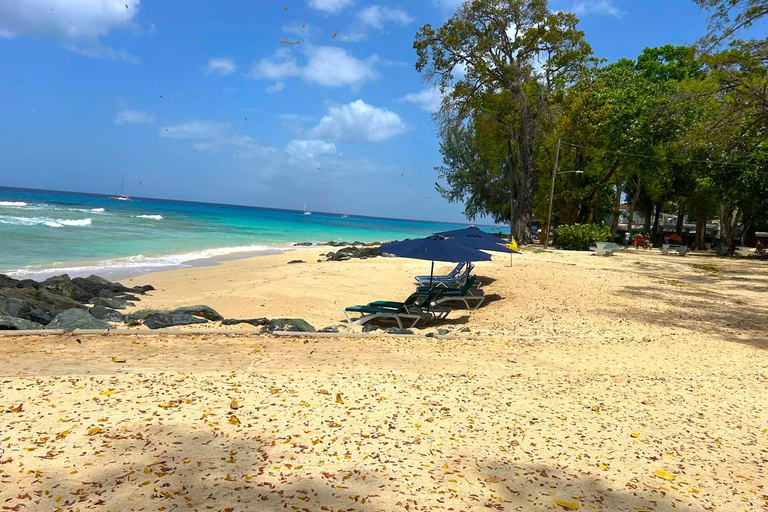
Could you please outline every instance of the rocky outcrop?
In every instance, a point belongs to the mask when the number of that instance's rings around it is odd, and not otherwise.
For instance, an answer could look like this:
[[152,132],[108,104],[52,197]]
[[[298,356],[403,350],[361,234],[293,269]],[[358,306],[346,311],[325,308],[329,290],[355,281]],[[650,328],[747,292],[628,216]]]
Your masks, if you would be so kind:
[[121,298],[111,298],[95,297],[87,301],[95,306],[100,306],[113,309],[126,309],[129,307],[134,307],[136,304]]
[[111,329],[110,324],[105,321],[94,318],[87,310],[81,309],[69,309],[57,315],[46,327],[46,329],[60,329],[70,333],[76,329]]
[[211,307],[204,305],[194,305],[192,306],[188,306],[177,308],[171,311],[171,314],[185,314],[200,317],[210,321],[220,321],[224,320],[224,317]]
[[113,309],[98,305],[93,307],[89,311],[92,316],[97,319],[117,323],[125,323],[125,315]]
[[327,252],[325,255],[327,261],[343,261],[351,259],[365,259],[378,257],[383,254],[378,249],[378,247],[364,247],[360,248],[356,247],[345,247],[335,252]]
[[270,333],[277,331],[300,332],[316,332],[316,329],[309,323],[302,319],[279,318],[271,320],[267,326],[265,326],[263,330]]
[[35,322],[11,316],[0,315],[0,330],[37,330],[44,329],[43,325]]
[[266,318],[256,318],[252,319],[226,319],[222,321],[222,325],[230,326],[245,323],[257,327],[268,325],[270,321]]
[[177,313],[154,313],[143,321],[144,325],[152,329],[157,329],[183,325],[189,325],[194,324],[207,323],[207,320],[187,314]]

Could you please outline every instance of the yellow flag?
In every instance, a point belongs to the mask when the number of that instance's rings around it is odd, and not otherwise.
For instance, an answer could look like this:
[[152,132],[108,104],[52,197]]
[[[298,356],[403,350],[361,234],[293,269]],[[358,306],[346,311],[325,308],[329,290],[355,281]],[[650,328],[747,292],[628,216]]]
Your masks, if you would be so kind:
[[508,246],[509,249],[516,251],[518,250],[518,246],[514,238],[513,239],[512,237],[511,242]]

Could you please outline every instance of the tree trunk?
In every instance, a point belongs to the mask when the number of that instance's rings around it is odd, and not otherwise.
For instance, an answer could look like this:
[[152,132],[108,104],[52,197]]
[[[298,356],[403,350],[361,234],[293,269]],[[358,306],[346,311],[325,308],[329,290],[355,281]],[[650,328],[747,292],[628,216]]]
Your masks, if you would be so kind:
[[618,229],[620,216],[621,212],[620,208],[621,206],[621,192],[623,183],[621,179],[617,176],[616,183],[616,193],[614,213],[612,225],[611,230],[611,234],[612,238],[615,238]]
[[696,219],[696,227],[695,244],[695,248],[701,250],[705,249],[706,235],[707,215],[698,215]]
[[628,222],[627,227],[627,231],[631,233],[632,229],[632,225],[634,217],[635,209],[640,196],[642,184],[642,179],[639,179],[636,183],[635,192],[631,203],[629,207]]
[[679,206],[677,219],[675,231],[678,235],[682,236],[682,232],[683,228],[685,213],[685,209],[683,206]]
[[516,201],[517,190],[515,184],[516,170],[514,164],[512,140],[507,139],[507,164],[509,175],[510,185],[510,236],[510,240],[515,239]]
[[656,243],[657,241],[660,216],[662,207],[662,203],[660,202],[655,204],[655,212],[652,232],[651,233],[651,238],[652,242]]
[[734,210],[724,203],[720,205],[720,219],[721,243],[726,247],[728,247],[735,237],[735,230],[738,219],[738,209]]
[[643,229],[643,233],[648,235],[651,231],[651,225],[653,216],[653,212],[652,208],[643,213],[645,214],[645,219]]
[[518,156],[517,161],[519,173],[517,186],[516,215],[513,221],[515,237],[519,243],[528,244],[532,242],[532,233],[531,228],[532,224],[533,202],[534,185],[533,180],[533,155],[534,149],[535,127],[530,117],[528,100],[522,88],[518,93],[520,112],[520,129],[516,146]]

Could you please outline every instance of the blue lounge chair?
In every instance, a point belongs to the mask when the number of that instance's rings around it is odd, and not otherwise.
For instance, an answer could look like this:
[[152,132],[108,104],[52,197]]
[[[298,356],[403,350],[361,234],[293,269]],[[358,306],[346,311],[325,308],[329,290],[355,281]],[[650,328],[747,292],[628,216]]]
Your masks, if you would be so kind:
[[[404,302],[377,301],[364,305],[351,306],[344,309],[343,314],[349,323],[361,325],[375,319],[394,319],[400,328],[404,327],[403,320],[413,321],[408,327],[415,327],[421,320],[425,323],[436,318],[443,318],[451,312],[450,308],[446,308],[435,305],[434,307],[430,305],[435,294],[428,292],[426,294],[414,293]],[[358,313],[362,316],[354,320],[350,317],[349,313]]]
[[[441,275],[435,275],[431,276],[433,280],[436,279],[451,279],[455,278],[459,274],[466,264],[467,263],[461,262],[456,265],[456,267],[447,274]],[[430,275],[422,275],[418,276],[415,276],[415,280],[421,283],[424,281],[428,283],[430,279]]]
[[453,277],[447,278],[440,276],[433,276],[431,282],[428,276],[425,280],[416,279],[420,285],[428,286],[429,285],[442,287],[446,288],[457,287],[461,286],[469,277],[470,272],[474,269],[474,265],[470,264],[466,266],[464,271]]
[[[423,297],[434,295],[433,302],[439,306],[445,303],[453,301],[459,301],[463,302],[467,309],[477,310],[485,300],[484,291],[475,288],[476,280],[476,276],[472,276],[459,288],[440,288],[418,287],[416,293]],[[474,307],[470,306],[470,301],[477,301]]]

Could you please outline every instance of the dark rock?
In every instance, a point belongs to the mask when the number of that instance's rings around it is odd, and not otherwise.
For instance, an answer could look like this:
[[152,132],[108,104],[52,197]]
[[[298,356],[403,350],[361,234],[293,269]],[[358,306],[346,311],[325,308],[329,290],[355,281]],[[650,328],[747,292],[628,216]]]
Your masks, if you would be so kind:
[[389,334],[404,335],[410,335],[414,334],[412,330],[408,329],[402,329],[394,327],[390,327],[385,331]]
[[269,324],[269,319],[265,318],[256,318],[252,319],[226,319],[222,321],[222,325],[235,325],[244,323],[249,324],[256,327],[265,325]]
[[144,294],[149,291],[152,291],[156,289],[151,285],[138,285],[140,286],[135,286],[130,289],[136,293],[143,294]]
[[192,306],[188,306],[177,308],[171,311],[171,314],[184,314],[196,316],[212,321],[220,321],[224,320],[224,317],[211,307],[204,305],[194,305]]
[[99,297],[104,298],[116,298],[129,301],[140,301],[141,299],[129,293],[120,292],[116,292],[111,290],[105,290],[100,290]]
[[[50,304],[52,309],[63,311],[68,309],[83,308],[83,306],[77,301],[71,298],[43,289],[36,290],[41,304]],[[44,310],[42,306],[37,306]]]
[[379,327],[375,325],[371,324],[367,324],[363,326],[362,331],[363,332],[368,333],[366,332],[371,332],[379,329]]
[[90,314],[95,318],[111,322],[121,323],[125,323],[125,315],[113,309],[108,308],[103,306],[98,305],[90,308]]
[[458,332],[467,333],[471,332],[471,329],[468,327],[465,327],[459,330],[461,331]]
[[35,322],[11,316],[0,315],[0,330],[35,330],[44,329],[43,325]]
[[436,337],[436,334],[434,333],[428,333],[424,336],[430,338]]
[[0,288],[14,288],[18,285],[19,281],[4,274],[0,274]]
[[124,309],[135,306],[135,303],[127,301],[123,299],[117,298],[111,298],[95,297],[87,301],[95,306],[101,306],[112,309]]
[[72,283],[88,292],[90,297],[99,297],[101,290],[110,290],[116,292],[130,292],[135,290],[130,289],[119,283],[115,283],[94,275],[92,275],[85,278],[73,278]]
[[344,247],[335,252],[329,252],[325,255],[328,262],[329,261],[343,261],[354,258],[363,259],[374,258],[383,254],[378,249],[378,247]]
[[13,298],[21,300],[24,304],[16,316],[42,324],[47,324],[53,320],[55,316],[64,311],[70,309],[84,307],[70,298],[55,294],[48,290],[43,289],[37,290],[34,288],[4,288],[0,290],[0,296],[7,298]]
[[303,260],[292,260],[287,263],[289,264],[296,264],[305,263],[305,261]]
[[174,326],[196,324],[203,323],[207,323],[207,320],[186,314],[174,313],[155,313],[144,320],[143,324],[151,329],[165,328]]
[[0,296],[0,315],[15,317],[21,318],[24,312],[29,309],[21,299],[10,297],[4,297]]
[[24,279],[19,281],[16,285],[17,288],[32,288],[36,289],[39,288],[39,283],[31,279]]
[[109,329],[112,327],[105,321],[94,318],[88,311],[81,309],[69,309],[57,315],[52,322],[47,325],[45,329],[61,329],[67,332],[71,332],[77,329]]
[[319,332],[328,333],[338,333],[340,332],[338,327],[334,326],[329,326],[321,329]]
[[40,283],[40,287],[53,293],[59,295],[69,298],[79,303],[84,303],[92,296],[88,291],[80,287],[71,280],[67,274],[52,277]]
[[142,322],[154,314],[159,313],[170,313],[167,311],[152,309],[141,309],[125,315],[125,319],[126,323]]
[[267,326],[267,332],[282,331],[305,332],[316,332],[315,328],[304,320],[300,319],[279,318],[277,319],[272,319]]
[[443,336],[449,334],[450,330],[448,329],[438,329],[437,332],[438,335]]
[[310,242],[300,242],[302,243],[298,243],[292,244],[295,246],[311,246],[314,244]]

